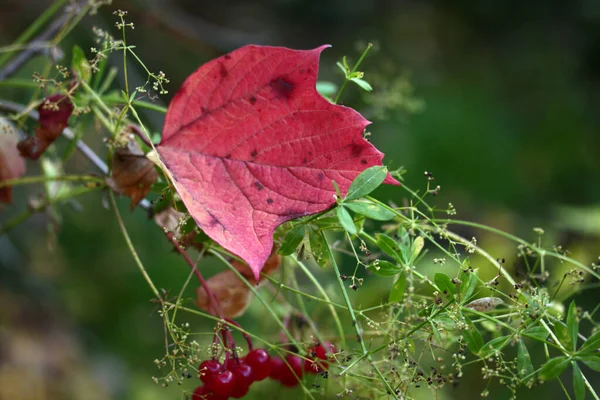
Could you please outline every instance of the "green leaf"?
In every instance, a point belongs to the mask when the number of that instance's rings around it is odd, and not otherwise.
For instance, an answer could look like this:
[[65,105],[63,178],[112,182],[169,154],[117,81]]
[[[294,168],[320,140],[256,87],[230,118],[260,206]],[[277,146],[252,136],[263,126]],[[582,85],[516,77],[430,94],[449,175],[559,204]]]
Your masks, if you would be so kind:
[[510,341],[510,336],[501,336],[491,340],[483,346],[479,354],[483,358],[490,356],[502,350]]
[[339,221],[337,217],[338,216],[322,216],[310,222],[314,225],[324,230],[331,230],[335,228],[339,228]]
[[424,238],[421,236],[417,236],[414,240],[411,247],[411,255],[409,261],[411,265],[418,257],[422,250],[424,246]]
[[343,66],[345,69],[345,70],[349,72],[350,70],[350,68],[347,61],[347,57],[345,56],[343,56],[342,60]]
[[352,235],[357,235],[357,229],[351,216],[347,210],[344,206],[339,205],[336,210],[337,217],[340,223],[345,230]]
[[309,229],[309,242],[312,254],[314,259],[321,268],[326,268],[329,262],[329,253],[325,239],[322,232]]
[[462,283],[461,288],[461,304],[466,304],[467,302],[473,294],[478,283],[477,275],[477,271],[467,273],[463,271],[461,274],[461,279]]
[[576,310],[576,305],[573,300],[570,304],[567,316],[567,327],[571,341],[573,351],[575,351],[577,347],[577,340],[579,329],[578,323],[576,315],[577,311]]
[[446,275],[442,273],[436,273],[434,277],[434,281],[436,285],[445,296],[452,299],[456,286],[452,283],[450,278]]
[[337,85],[331,82],[327,81],[318,81],[316,85],[316,90],[323,96],[329,98],[333,97],[336,93],[338,89]]
[[398,245],[394,239],[387,235],[382,233],[378,233],[375,235],[378,247],[384,252],[398,262],[401,263],[403,262],[401,255],[400,249]]
[[430,325],[432,329],[433,334],[437,341],[440,346],[442,346],[442,339],[438,329],[437,328],[434,323],[430,321]]
[[362,79],[358,78],[351,78],[350,80],[355,83],[364,90],[369,92],[373,90],[372,86],[366,81]]
[[541,341],[545,341],[549,334],[547,330],[542,326],[538,325],[526,330],[524,333],[529,336],[531,336]]
[[559,321],[555,323],[554,328],[554,332],[557,337],[563,346],[568,349],[573,347],[571,336],[567,326],[562,323],[562,322]]
[[390,262],[383,260],[377,260],[368,266],[369,271],[370,271],[376,275],[380,276],[385,277],[393,276],[403,271],[402,269],[396,265]]
[[584,353],[593,352],[598,349],[600,348],[600,330],[599,330],[589,337],[581,347],[580,352]]
[[469,349],[473,354],[478,355],[480,351],[484,344],[484,342],[481,334],[477,328],[470,319],[466,318],[464,319],[469,327],[469,329],[462,332],[462,336],[464,339]]
[[522,378],[531,374],[534,370],[529,353],[525,344],[521,339],[518,344],[517,364],[519,376]]
[[343,73],[346,78],[347,78],[349,72],[350,71],[346,69],[342,63],[338,62],[336,64],[340,69]]
[[400,302],[403,298],[406,286],[406,273],[403,271],[397,278],[389,293],[388,302],[393,303]]
[[72,68],[76,73],[80,79],[86,82],[89,82],[91,78],[91,68],[89,62],[86,57],[84,51],[79,46],[75,45],[72,50]]
[[305,235],[306,225],[300,224],[295,226],[289,231],[287,233],[283,240],[280,248],[278,252],[282,255],[289,255],[295,252],[295,251],[298,246],[302,241]]
[[600,356],[598,355],[581,355],[583,356],[578,356],[575,358],[581,361],[587,366],[591,369],[597,372],[600,372]]
[[359,214],[367,217],[374,220],[385,221],[392,219],[397,215],[393,212],[376,203],[371,202],[357,201],[353,201],[351,202],[344,202],[344,206],[355,212]]
[[347,192],[344,201],[354,200],[367,195],[370,193],[383,183],[387,175],[387,168],[382,166],[374,166],[369,168],[368,168],[362,172],[354,179]]
[[576,400],[585,400],[585,395],[586,389],[584,377],[577,363],[572,361],[573,373],[573,384],[575,395]]
[[561,356],[550,359],[546,362],[542,367],[539,374],[539,378],[545,381],[548,381],[554,379],[563,373],[569,364],[569,359],[565,356]]

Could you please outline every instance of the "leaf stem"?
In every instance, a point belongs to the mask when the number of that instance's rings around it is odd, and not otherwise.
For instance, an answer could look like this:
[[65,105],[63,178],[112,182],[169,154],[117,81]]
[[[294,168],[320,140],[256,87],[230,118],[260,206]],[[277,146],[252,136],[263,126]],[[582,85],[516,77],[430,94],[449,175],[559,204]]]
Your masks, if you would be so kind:
[[202,286],[205,290],[209,298],[211,306],[214,310],[215,314],[219,317],[223,319],[224,317],[222,310],[218,301],[215,297],[209,286],[203,276],[198,269],[195,263],[191,259],[185,250],[181,248],[181,245],[177,241],[174,236],[173,232],[169,231],[165,233],[165,234],[170,243],[173,245],[175,250],[182,256],[190,267],[198,280]]
[[341,274],[333,253],[326,237],[324,237],[325,242],[333,268],[336,274],[336,279],[340,287],[352,321],[354,327],[357,335],[357,339],[360,345],[362,352],[361,358],[367,358],[373,369],[383,383],[389,395],[397,398],[394,390],[377,366],[373,362],[371,354],[367,349],[363,339],[361,329],[359,325],[351,302],[345,287],[344,282],[341,277]]
[[56,176],[52,177],[46,176],[29,176],[1,181],[0,182],[0,188],[12,186],[58,181],[67,181],[71,182],[75,181],[90,182],[95,182],[99,184],[104,184],[104,179],[95,176],[87,175],[65,175],[61,176]]
[[111,190],[109,196],[112,207],[114,211],[120,228],[129,250],[132,256],[142,275],[148,284],[156,298],[159,300],[160,304],[164,303],[160,295],[158,290],[147,272],[136,251],[132,243],[126,228],[124,224],[117,206],[114,194]]

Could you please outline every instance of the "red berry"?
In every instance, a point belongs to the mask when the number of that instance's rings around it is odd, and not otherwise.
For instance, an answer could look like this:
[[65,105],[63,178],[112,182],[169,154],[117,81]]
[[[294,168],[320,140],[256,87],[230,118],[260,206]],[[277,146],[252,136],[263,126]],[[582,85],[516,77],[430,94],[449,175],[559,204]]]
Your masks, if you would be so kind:
[[325,347],[323,345],[319,344],[319,345],[312,347],[312,348],[308,350],[312,357],[322,359],[326,359],[327,357],[327,351]]
[[284,369],[284,367],[286,367],[285,363],[281,358],[277,357],[271,357],[270,360],[270,371],[269,376],[270,378],[275,380],[279,380]]
[[229,370],[225,370],[215,375],[214,375],[207,385],[216,395],[228,397],[232,393],[235,388],[236,384],[236,379],[233,373]]
[[204,386],[200,386],[195,389],[192,396],[192,400],[227,400],[227,397],[215,395],[208,387],[203,385]]
[[248,393],[250,385],[236,385],[236,386],[234,390],[230,396],[231,398],[238,399],[243,397]]
[[233,373],[236,379],[236,387],[250,386],[253,382],[252,376],[253,374],[253,370],[251,366],[243,362],[238,363],[240,364],[235,364],[231,365],[228,369]]
[[211,380],[213,376],[219,373],[222,367],[220,363],[216,360],[206,360],[201,363],[199,367],[199,372],[200,380],[206,384]]
[[271,358],[267,352],[263,349],[254,349],[247,354],[245,358],[245,363],[251,366],[253,371],[252,377],[253,381],[260,381],[264,379],[270,375],[271,369]]
[[312,347],[308,349],[308,358],[310,359],[304,361],[304,371],[315,374],[324,370],[327,370],[328,366],[327,358],[327,348],[331,352],[335,352],[336,350],[334,346],[330,343],[326,342],[324,346],[320,344]]
[[284,365],[283,370],[280,376],[279,380],[284,386],[289,387],[293,387],[297,385],[303,374],[303,359],[296,355],[287,355],[285,359],[288,365]]

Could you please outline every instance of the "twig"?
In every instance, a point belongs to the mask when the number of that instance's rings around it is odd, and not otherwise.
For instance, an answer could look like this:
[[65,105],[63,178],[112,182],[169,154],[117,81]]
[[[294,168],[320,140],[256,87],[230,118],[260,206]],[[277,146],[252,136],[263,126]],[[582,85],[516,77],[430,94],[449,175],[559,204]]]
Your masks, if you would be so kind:
[[175,238],[173,232],[169,231],[165,233],[167,238],[171,243],[175,249],[185,260],[192,269],[197,278],[206,291],[216,315],[223,319],[223,314],[219,304],[204,278],[197,268],[196,264],[193,262],[185,250],[182,249],[180,245]]

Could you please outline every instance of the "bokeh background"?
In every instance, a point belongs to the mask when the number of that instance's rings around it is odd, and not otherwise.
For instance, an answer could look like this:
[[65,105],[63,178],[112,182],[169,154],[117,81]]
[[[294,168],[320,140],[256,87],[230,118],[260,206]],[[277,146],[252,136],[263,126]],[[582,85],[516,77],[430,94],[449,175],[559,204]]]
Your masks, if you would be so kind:
[[[128,41],[152,71],[164,71],[170,79],[169,94],[155,101],[166,105],[185,77],[207,60],[249,43],[311,48],[327,43],[334,46],[322,55],[320,79],[340,84],[342,77],[334,63],[346,55],[354,62],[368,41],[376,45],[361,68],[376,90],[368,95],[350,85],[341,99],[374,122],[370,129],[372,142],[386,153],[385,162],[393,168],[406,166],[406,185],[421,190],[425,187],[424,171],[432,171],[442,189],[433,202],[443,209],[452,202],[461,218],[488,224],[531,240],[536,225],[546,229],[548,243],[567,246],[577,258],[588,265],[600,255],[600,3],[592,0],[479,1],[253,0],[221,1],[187,0],[115,1],[94,17],[86,17],[61,46],[68,61],[73,43],[87,50],[94,45],[92,26],[114,29],[114,9],[126,10],[136,29],[128,33]],[[163,374],[152,363],[164,353],[163,327],[150,302],[151,294],[133,262],[105,198],[93,195],[80,199],[77,207],[65,206],[60,209],[60,226],[50,222],[48,214],[38,214],[0,238],[0,399],[183,399],[180,387],[163,388],[153,384],[150,377]],[[160,287],[177,292],[187,277],[188,269],[141,210],[129,214],[122,200],[127,227],[147,269]],[[0,0],[0,46],[7,46],[51,3],[46,1]],[[487,385],[475,369],[457,388],[447,387],[437,398],[476,398]],[[250,330],[274,338],[277,328],[263,318],[260,306],[254,304],[240,322]],[[40,187],[16,188],[14,205],[0,207],[0,223],[24,209],[27,198],[41,191]],[[257,386],[248,398],[277,398],[301,395],[266,383]],[[485,236],[479,242],[494,254],[514,260],[515,247]],[[598,304],[598,291],[582,290],[570,298],[589,311]],[[560,386],[555,381],[520,395],[558,399]],[[26,103],[30,92],[0,87],[0,98]],[[401,204],[406,193],[396,188],[381,188],[376,196]],[[17,76],[27,79],[44,64],[39,56],[23,67]],[[64,167],[68,170],[93,171],[86,160],[77,156]],[[162,114],[143,114],[155,132],[162,130]],[[209,340],[210,324],[190,317],[188,321]],[[85,139],[103,154],[102,136],[89,131]],[[510,394],[500,386],[492,384],[489,398],[504,399]],[[130,63],[131,80],[145,81],[143,70]],[[356,294],[377,303],[383,293]],[[221,268],[208,262],[204,269],[208,276]],[[583,371],[600,387],[598,373]],[[116,54],[110,62],[120,68],[121,58]],[[432,398],[424,387],[421,398]],[[564,381],[570,387],[570,375]]]

